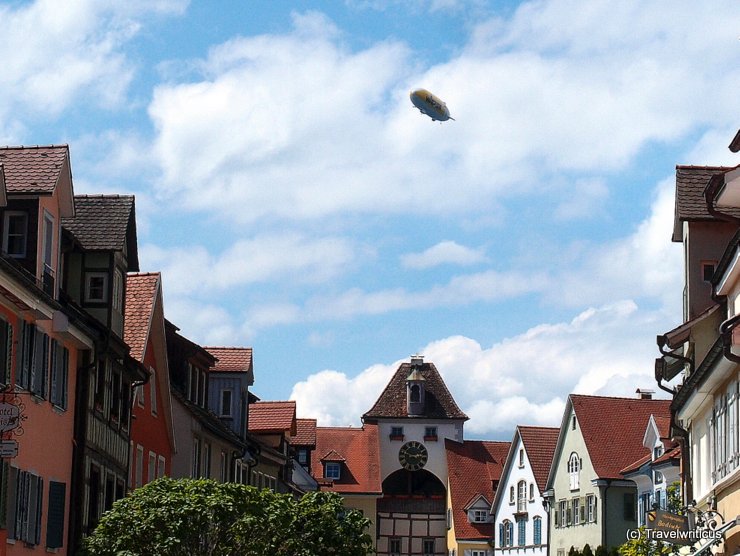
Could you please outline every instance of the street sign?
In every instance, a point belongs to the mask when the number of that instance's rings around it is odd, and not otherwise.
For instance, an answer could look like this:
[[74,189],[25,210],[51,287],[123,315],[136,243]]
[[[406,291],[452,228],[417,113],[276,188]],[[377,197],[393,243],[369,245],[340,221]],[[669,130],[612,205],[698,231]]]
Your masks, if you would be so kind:
[[0,443],[0,458],[12,458],[17,457],[18,453],[18,445],[17,441],[13,440],[2,440]]

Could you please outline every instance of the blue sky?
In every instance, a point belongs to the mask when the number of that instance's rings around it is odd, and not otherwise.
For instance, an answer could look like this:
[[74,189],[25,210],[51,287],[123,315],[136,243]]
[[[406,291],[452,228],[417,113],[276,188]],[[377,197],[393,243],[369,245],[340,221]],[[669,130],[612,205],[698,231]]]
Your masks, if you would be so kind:
[[[681,248],[670,242],[675,164],[738,164],[726,147],[738,128],[737,92],[740,88],[740,15],[734,2],[680,2],[542,0],[529,2],[438,0],[229,1],[141,0],[125,2],[90,0],[49,1],[0,3],[2,71],[0,75],[0,133],[4,144],[70,144],[76,193],[135,193],[142,270],[163,272],[166,314],[188,337],[202,344],[253,346],[257,394],[264,399],[297,399],[301,416],[317,416],[322,424],[358,424],[400,361],[417,352],[435,363],[470,420],[469,437],[509,439],[516,424],[558,424],[567,393],[633,395],[636,387],[654,387],[655,336],[681,323]],[[446,101],[456,121],[436,124],[417,112],[407,98],[410,88],[425,87]]]

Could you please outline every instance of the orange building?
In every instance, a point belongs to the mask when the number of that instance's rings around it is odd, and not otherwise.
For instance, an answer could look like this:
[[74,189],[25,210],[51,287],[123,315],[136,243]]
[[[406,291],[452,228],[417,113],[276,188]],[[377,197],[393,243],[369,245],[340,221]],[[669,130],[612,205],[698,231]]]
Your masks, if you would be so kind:
[[172,456],[175,450],[175,438],[173,424],[161,278],[160,273],[129,273],[126,280],[126,294],[124,326],[124,340],[131,347],[130,355],[140,362],[148,376],[146,383],[136,388],[132,412],[129,488],[133,489],[165,475],[170,476]]

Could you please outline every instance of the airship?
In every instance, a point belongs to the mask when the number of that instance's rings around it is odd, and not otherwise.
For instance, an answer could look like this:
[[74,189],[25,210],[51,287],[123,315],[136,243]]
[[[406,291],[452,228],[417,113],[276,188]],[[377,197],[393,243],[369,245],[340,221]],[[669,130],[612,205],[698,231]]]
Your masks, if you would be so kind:
[[410,99],[413,105],[420,110],[421,113],[427,115],[434,121],[445,121],[450,119],[455,120],[450,115],[449,111],[445,103],[439,98],[425,89],[416,89],[410,92]]

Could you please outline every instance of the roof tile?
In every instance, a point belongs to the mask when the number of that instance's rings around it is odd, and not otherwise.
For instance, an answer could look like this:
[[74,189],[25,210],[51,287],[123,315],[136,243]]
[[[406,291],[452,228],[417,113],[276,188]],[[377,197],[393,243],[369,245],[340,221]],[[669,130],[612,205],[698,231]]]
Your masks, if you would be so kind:
[[[322,485],[324,489],[340,493],[355,494],[365,493],[378,494],[382,493],[380,474],[379,447],[379,441],[377,425],[371,424],[366,424],[361,428],[331,427],[317,427],[316,432],[316,449],[312,453],[312,468],[314,476]],[[321,459],[332,451],[344,458],[343,467],[340,479],[329,482],[323,476],[323,467]]]
[[215,366],[210,370],[217,372],[248,372],[252,365],[252,353],[253,351],[251,347],[205,347],[206,350],[214,356],[218,360]]
[[124,340],[130,347],[132,357],[143,363],[155,300],[160,281],[160,273],[129,273],[126,278],[126,296],[124,312]]
[[259,401],[249,405],[249,411],[248,432],[258,434],[272,434],[286,432],[289,434],[295,434],[296,407],[296,401]]
[[75,199],[75,217],[62,219],[63,227],[73,234],[85,250],[114,250],[123,251],[126,245],[127,234],[134,215],[134,197],[130,195],[77,195]]
[[557,444],[559,433],[559,428],[553,427],[519,426],[519,433],[532,469],[534,477],[540,492],[545,492],[549,472],[552,462]]
[[445,445],[447,456],[448,478],[456,538],[461,539],[491,539],[495,530],[492,523],[470,523],[465,510],[469,503],[479,496],[483,496],[487,501],[492,502],[501,477],[502,470],[510,448],[511,442],[497,442],[468,440],[460,443],[446,438]]
[[294,446],[308,447],[312,448],[316,446],[316,441],[317,419],[312,419],[300,418],[296,420],[296,434],[289,438],[289,443]]
[[67,145],[53,145],[51,146],[23,147],[0,147],[0,162],[4,167],[6,188],[9,193],[52,193],[59,179],[60,173],[69,157],[69,150]]

